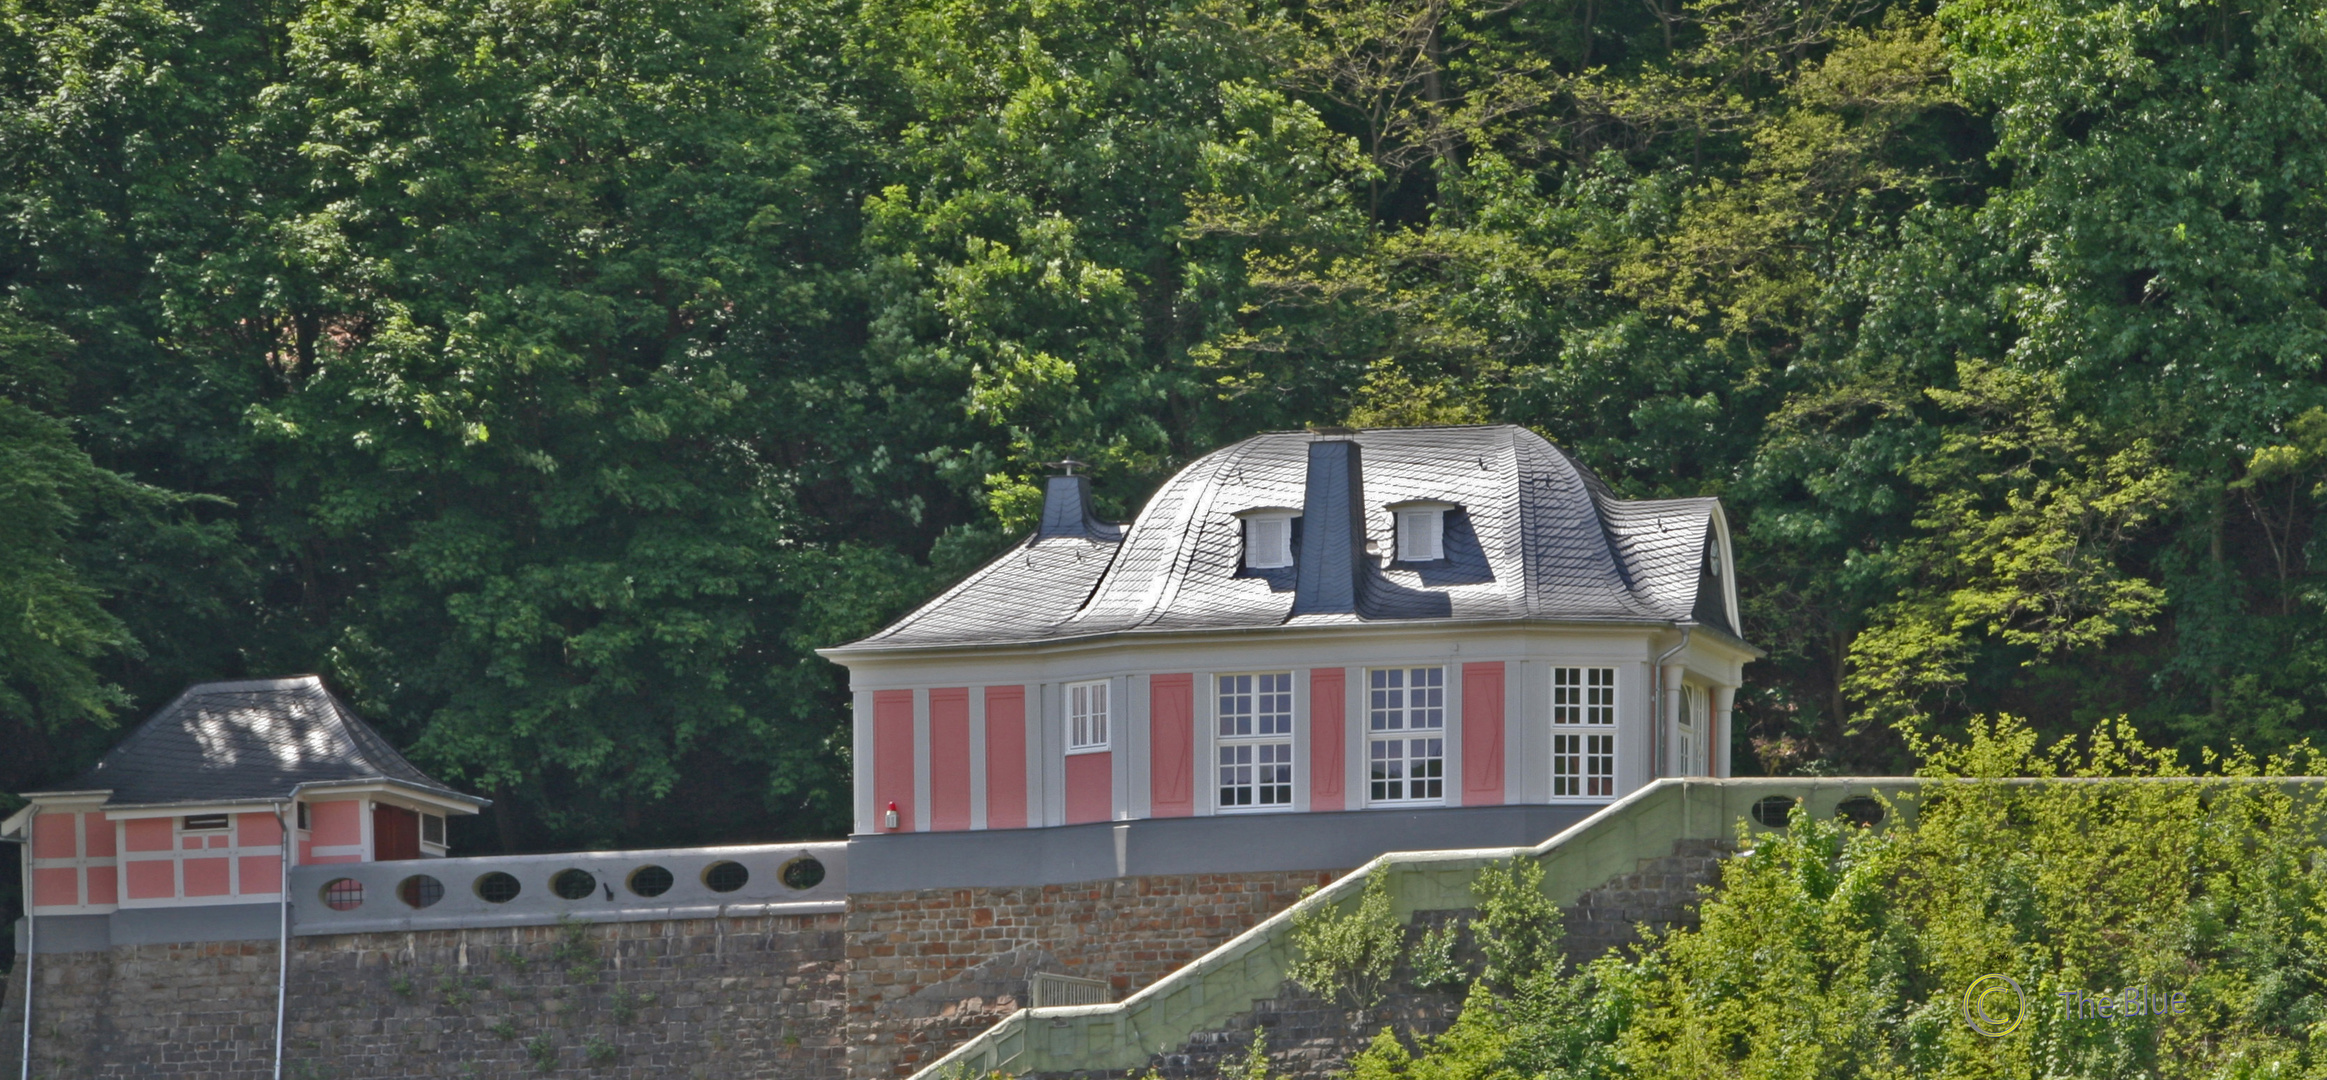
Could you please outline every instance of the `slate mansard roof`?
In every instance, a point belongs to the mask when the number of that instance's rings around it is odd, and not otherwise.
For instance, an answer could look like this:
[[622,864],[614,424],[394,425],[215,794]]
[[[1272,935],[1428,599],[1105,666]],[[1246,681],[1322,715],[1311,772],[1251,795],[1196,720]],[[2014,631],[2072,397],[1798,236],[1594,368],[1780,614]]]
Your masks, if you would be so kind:
[[[1087,481],[1056,476],[1042,526],[1035,534],[928,603],[866,639],[828,651],[835,656],[895,649],[1025,644],[1116,634],[1439,620],[1534,620],[1627,623],[1692,622],[1737,634],[1726,533],[1717,498],[1635,501],[1617,499],[1602,480],[1551,442],[1519,426],[1368,429],[1349,434],[1267,432],[1205,455],[1164,483],[1131,525],[1118,529],[1089,518]],[[1299,511],[1294,569],[1244,569],[1241,512],[1274,507]],[[1394,505],[1427,500],[1455,506],[1445,516],[1443,559],[1421,564],[1392,563]],[[1319,601],[1306,574],[1342,577],[1342,602]],[[1335,546],[1335,520],[1363,536]],[[1710,542],[1719,576],[1704,573]]]
[[108,806],[253,802],[287,798],[298,784],[387,783],[474,805],[485,801],[451,789],[419,770],[311,675],[284,679],[205,683],[192,686],[142,724],[94,766],[66,784],[42,794],[109,792]]

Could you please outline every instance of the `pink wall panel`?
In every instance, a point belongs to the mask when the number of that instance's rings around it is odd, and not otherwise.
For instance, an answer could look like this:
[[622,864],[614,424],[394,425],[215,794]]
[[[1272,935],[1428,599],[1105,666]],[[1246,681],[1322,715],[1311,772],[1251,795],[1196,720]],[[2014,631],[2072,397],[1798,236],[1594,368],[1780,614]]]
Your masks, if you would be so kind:
[[1309,714],[1310,770],[1310,803],[1312,811],[1336,811],[1345,809],[1344,784],[1346,770],[1345,717],[1347,671],[1343,668],[1320,668],[1310,670]]
[[163,899],[174,898],[176,894],[175,861],[170,859],[132,861],[126,864],[128,899]]
[[1499,661],[1462,665],[1462,805],[1490,805],[1504,802],[1505,663]]
[[225,858],[195,858],[185,860],[184,867],[185,895],[189,897],[226,896],[230,891],[230,860]]
[[1065,822],[1071,824],[1111,820],[1113,814],[1112,772],[1111,752],[1095,752],[1070,755],[1065,760]]
[[89,857],[101,858],[115,856],[116,850],[115,823],[105,819],[101,812],[93,812],[82,815],[84,821],[86,853]]
[[1150,776],[1151,817],[1191,816],[1194,812],[1194,720],[1193,683],[1191,674],[1164,674],[1151,677]]
[[989,828],[1021,828],[1027,825],[1028,790],[1026,764],[1025,693],[1024,686],[995,686],[986,688],[986,742],[987,824]]
[[88,904],[109,905],[118,904],[118,870],[111,866],[92,866],[87,871]]
[[125,821],[125,844],[129,852],[171,851],[174,843],[174,829],[172,820],[167,818],[143,818]]
[[72,906],[80,903],[79,872],[71,868],[41,868],[33,870],[33,890],[35,904],[41,906]]
[[68,859],[79,857],[75,828],[76,814],[59,812],[38,814],[34,820],[32,832],[33,857],[43,859]]
[[259,856],[243,856],[240,860],[239,891],[243,894],[272,894],[278,890],[280,875],[279,871],[280,857],[273,855]]
[[875,831],[887,831],[883,815],[893,801],[900,814],[896,831],[910,831],[915,827],[913,691],[891,690],[874,693]]
[[362,843],[362,804],[357,799],[310,803],[310,840],[314,846],[336,846],[357,845]]
[[971,826],[971,754],[969,692],[966,688],[930,689],[930,770],[931,824],[933,831],[966,830]]
[[277,820],[272,813],[246,813],[237,816],[237,844],[247,847],[280,845],[281,831]]

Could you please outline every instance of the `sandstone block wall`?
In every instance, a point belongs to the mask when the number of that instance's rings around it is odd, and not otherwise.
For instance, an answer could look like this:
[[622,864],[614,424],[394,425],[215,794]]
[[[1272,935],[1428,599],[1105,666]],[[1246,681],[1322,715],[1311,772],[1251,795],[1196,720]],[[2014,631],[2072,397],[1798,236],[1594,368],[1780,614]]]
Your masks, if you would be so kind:
[[[842,1080],[842,916],[832,914],[315,937],[294,939],[285,1075],[303,1080],[421,1077],[786,1078],[790,1080]],[[40,957],[33,1075],[54,1079],[171,1077],[175,1080],[250,1080],[271,1076],[276,967],[273,941],[135,948]],[[0,1058],[14,1074],[19,1026],[9,1024]]]
[[1306,889],[1333,881],[1344,870],[1134,877],[1063,885],[1001,889],[950,889],[851,895],[848,916],[848,1075],[855,1080],[906,1076],[923,1062],[935,1059],[1022,1005],[1029,974],[1047,972],[1108,980],[1118,1001],[1292,904]]

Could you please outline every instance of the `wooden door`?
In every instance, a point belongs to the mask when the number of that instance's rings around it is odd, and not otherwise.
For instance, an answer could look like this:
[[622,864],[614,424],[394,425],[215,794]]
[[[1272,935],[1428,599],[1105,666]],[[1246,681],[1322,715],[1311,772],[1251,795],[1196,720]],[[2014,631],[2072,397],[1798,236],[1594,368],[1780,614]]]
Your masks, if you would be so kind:
[[374,847],[376,861],[392,861],[417,859],[421,857],[418,814],[414,811],[377,804],[374,808]]

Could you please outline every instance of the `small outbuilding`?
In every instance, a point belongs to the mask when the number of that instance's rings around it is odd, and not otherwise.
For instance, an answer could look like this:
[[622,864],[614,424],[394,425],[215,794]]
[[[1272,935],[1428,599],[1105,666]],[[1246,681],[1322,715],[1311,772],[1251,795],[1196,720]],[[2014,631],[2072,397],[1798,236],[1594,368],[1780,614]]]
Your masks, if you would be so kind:
[[450,788],[415,767],[312,675],[281,679],[206,683],[191,687],[147,720],[92,768],[57,788],[23,793],[29,804],[0,823],[0,835],[29,841],[31,912],[42,919],[42,932],[97,945],[180,939],[186,918],[252,923],[256,938],[270,936],[278,916],[285,859],[295,865],[419,859],[446,855],[446,816],[476,813],[487,801]]

